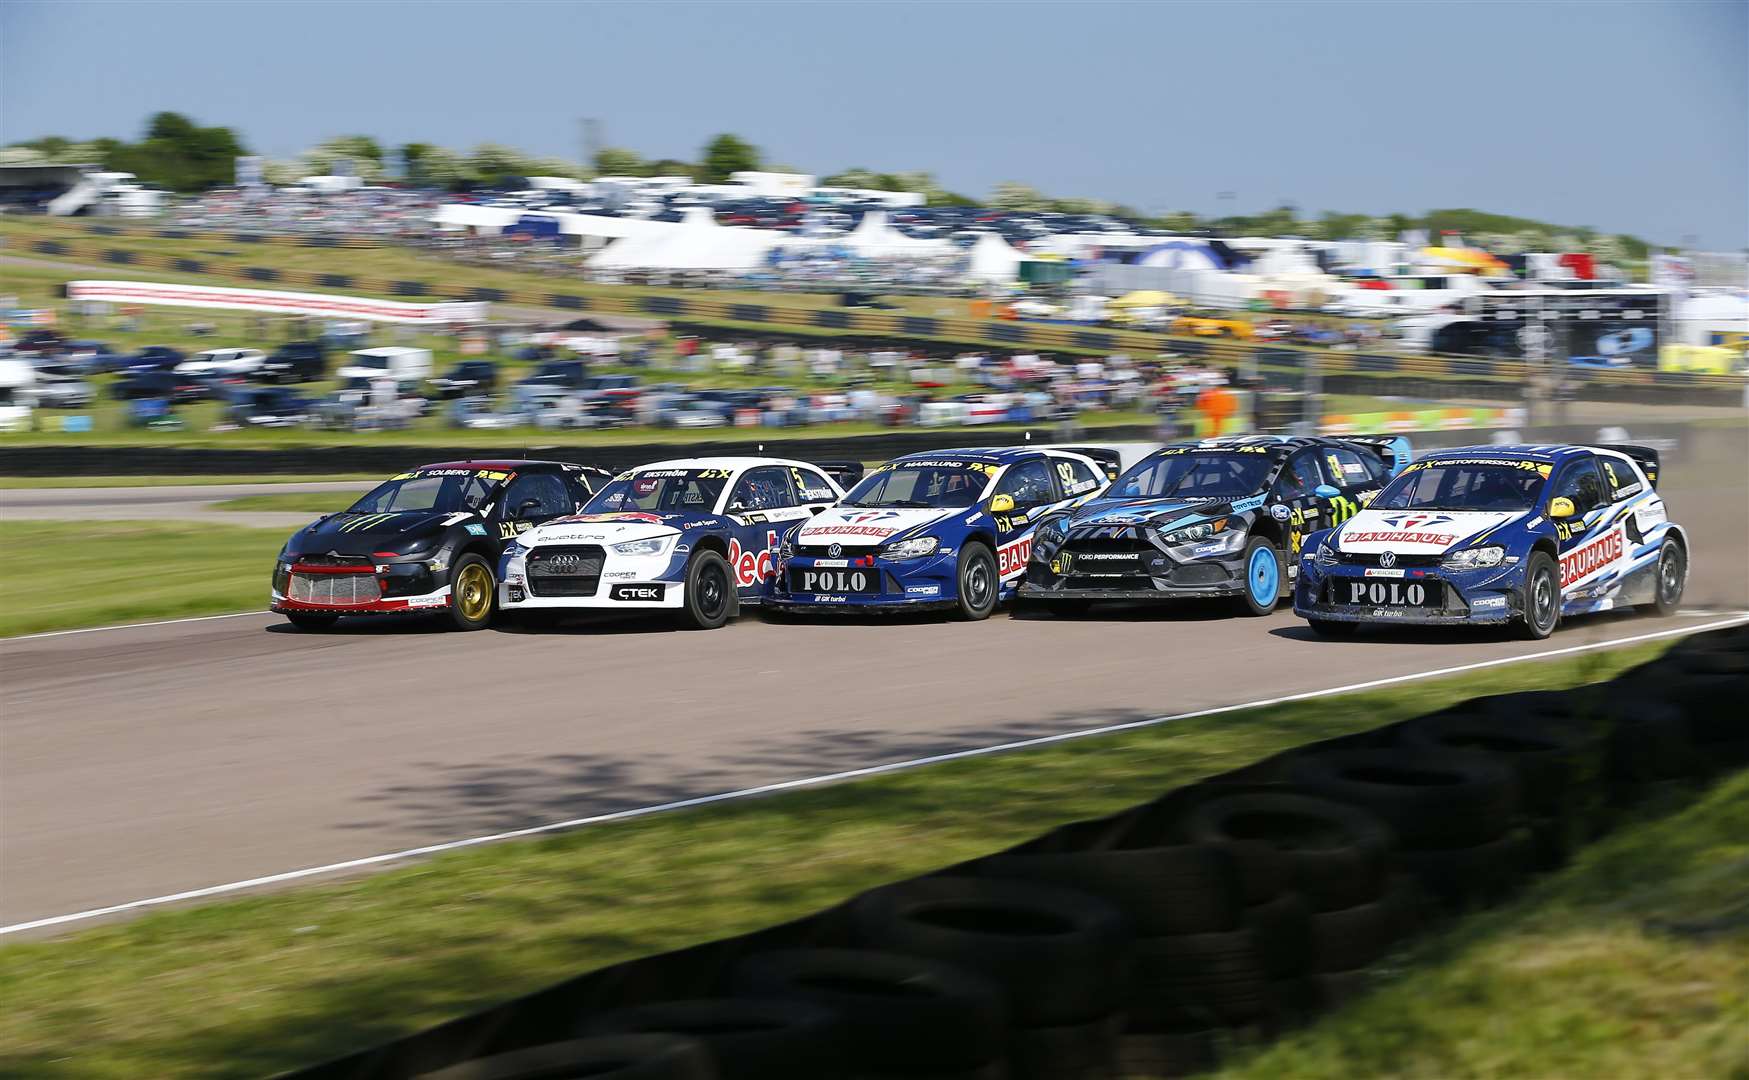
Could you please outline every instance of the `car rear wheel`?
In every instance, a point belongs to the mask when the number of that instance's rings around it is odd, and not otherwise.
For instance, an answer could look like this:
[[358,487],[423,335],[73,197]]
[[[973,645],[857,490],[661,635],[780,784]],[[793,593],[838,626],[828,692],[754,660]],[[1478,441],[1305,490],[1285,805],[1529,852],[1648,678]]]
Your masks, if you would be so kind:
[[451,600],[449,608],[450,627],[462,631],[474,631],[486,627],[491,619],[496,588],[493,572],[483,557],[472,553],[463,555],[454,563],[451,573]]
[[317,614],[299,613],[286,613],[286,618],[294,627],[304,631],[321,631],[333,627],[338,620],[338,616]]
[[1280,555],[1272,543],[1264,537],[1252,536],[1244,550],[1242,564],[1245,569],[1245,582],[1240,598],[1240,613],[1252,616],[1266,616],[1273,613],[1280,598],[1282,576]]
[[686,568],[682,622],[689,628],[702,630],[720,628],[729,619],[733,605],[733,587],[728,563],[721,554],[710,550],[702,550],[694,553]]
[[1548,553],[1539,550],[1530,557],[1522,597],[1523,618],[1518,625],[1519,637],[1531,640],[1542,640],[1550,636],[1559,623],[1561,603],[1560,588],[1556,562]]
[[967,542],[961,549],[957,570],[958,613],[964,620],[977,621],[987,618],[994,611],[999,593],[999,583],[996,561],[989,547],[977,542]]
[[1674,538],[1666,538],[1663,543],[1656,566],[1655,592],[1653,602],[1643,606],[1643,610],[1665,618],[1677,612],[1685,587],[1687,571],[1686,552]]

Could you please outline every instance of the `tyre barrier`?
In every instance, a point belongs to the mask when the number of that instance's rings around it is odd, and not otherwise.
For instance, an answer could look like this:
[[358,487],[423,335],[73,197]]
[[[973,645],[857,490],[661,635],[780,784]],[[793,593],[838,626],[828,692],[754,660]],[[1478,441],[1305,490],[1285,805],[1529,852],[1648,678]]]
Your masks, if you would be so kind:
[[1387,977],[1380,967],[1420,929],[1507,897],[1534,872],[1558,866],[1578,846],[1620,823],[1639,801],[1717,774],[1749,740],[1742,701],[1749,690],[1749,626],[1686,638],[1659,658],[1593,687],[1473,698],[1427,716],[1305,746],[1104,818],[1066,826],[1005,851],[867,892],[831,909],[779,927],[596,970],[492,1009],[289,1075],[296,1080],[522,1080],[558,1076],[708,1080],[811,1078],[815,1080],[1103,1080],[1190,1075],[1369,992]]

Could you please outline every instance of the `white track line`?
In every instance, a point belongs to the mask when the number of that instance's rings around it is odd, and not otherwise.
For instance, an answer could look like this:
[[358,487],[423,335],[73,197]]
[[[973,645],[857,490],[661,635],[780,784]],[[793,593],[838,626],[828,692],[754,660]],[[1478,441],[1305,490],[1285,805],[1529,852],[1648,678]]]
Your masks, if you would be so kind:
[[1349,693],[1532,660],[1537,660],[1724,628],[1749,621],[1749,616],[1737,615],[1714,622],[1528,654],[1506,657],[1254,701],[1091,728],[791,780],[418,847],[117,904],[0,927],[0,936],[91,919],[133,910],[208,897],[502,841],[628,819],[893,772],[929,765],[1153,726],[1168,723]]
[[197,617],[190,617],[141,623],[123,624],[37,633],[4,638],[0,638],[0,645],[16,642],[65,636],[155,627],[235,618],[253,615],[273,614],[265,609],[256,610]]

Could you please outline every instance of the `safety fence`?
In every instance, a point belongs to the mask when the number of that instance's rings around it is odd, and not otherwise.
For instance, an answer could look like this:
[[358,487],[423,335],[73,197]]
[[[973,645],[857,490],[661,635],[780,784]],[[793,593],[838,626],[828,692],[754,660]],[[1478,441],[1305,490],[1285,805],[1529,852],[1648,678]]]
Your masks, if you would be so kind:
[[170,226],[123,225],[104,222],[92,222],[71,226],[91,235],[143,239],[199,240],[314,248],[374,248],[390,246],[385,239],[363,235],[278,233],[237,230],[220,230]]
[[775,928],[598,970],[417,1034],[292,1074],[295,1080],[477,1080],[589,1075],[655,1078],[1070,1080],[1180,1076],[1211,1067],[1234,1048],[1259,1044],[1387,981],[1380,967],[1413,936],[1459,914],[1504,900],[1535,873],[1559,868],[1577,848],[1632,817],[1642,800],[1749,764],[1749,723],[1720,704],[1749,694],[1749,628],[1739,626],[1689,638],[1662,657],[1594,686],[1472,699],[1430,715],[1295,749],[1105,818],[1068,825],[1012,849],[864,893],[832,909]]
[[[944,342],[1004,349],[1094,355],[1178,355],[1231,370],[1298,379],[1313,375],[1323,379],[1362,380],[1378,392],[1393,393],[1393,384],[1446,385],[1453,393],[1469,387],[1521,388],[1529,374],[1524,362],[1471,357],[1420,356],[1378,351],[1355,351],[1215,336],[1202,337],[987,318],[931,316],[879,310],[803,307],[674,292],[654,295],[477,286],[403,278],[254,266],[222,258],[176,256],[85,241],[35,239],[19,245],[31,253],[254,282],[369,293],[391,298],[431,298],[513,304],[552,309],[560,313],[628,315],[674,323],[738,327],[762,332]],[[1634,396],[1648,391],[1659,396],[1740,404],[1748,381],[1744,376],[1640,369],[1574,369],[1566,373],[1580,397],[1595,389],[1607,396]]]

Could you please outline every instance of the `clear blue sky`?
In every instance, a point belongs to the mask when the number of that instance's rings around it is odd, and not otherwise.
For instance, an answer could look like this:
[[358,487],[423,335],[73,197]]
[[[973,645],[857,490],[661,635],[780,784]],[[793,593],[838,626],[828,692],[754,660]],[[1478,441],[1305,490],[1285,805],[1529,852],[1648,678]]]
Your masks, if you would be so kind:
[[389,144],[423,140],[462,147],[489,140],[548,155],[579,156],[578,117],[599,117],[608,144],[690,160],[712,133],[739,132],[775,160],[823,174],[856,164],[882,170],[931,169],[949,188],[980,196],[999,180],[1023,180],[1049,193],[1114,199],[1147,209],[1223,210],[1216,192],[1235,191],[1234,209],[1251,212],[1288,200],[1306,209],[1383,212],[1466,206],[1678,242],[1687,234],[1716,249],[1749,245],[1749,3],[1717,3],[1178,3],[588,4],[320,2],[105,3],[0,1],[0,142],[45,135],[136,137],[148,113],[166,108],[237,129],[256,151],[284,158],[330,134],[369,133]]

